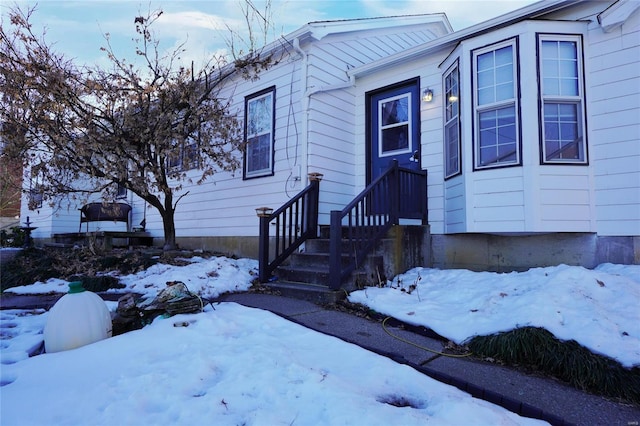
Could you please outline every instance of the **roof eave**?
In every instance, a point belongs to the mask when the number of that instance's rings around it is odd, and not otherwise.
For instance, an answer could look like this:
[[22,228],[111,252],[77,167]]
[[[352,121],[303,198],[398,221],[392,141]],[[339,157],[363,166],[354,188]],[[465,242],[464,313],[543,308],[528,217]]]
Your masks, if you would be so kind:
[[512,24],[515,22],[532,18],[561,9],[580,2],[582,0],[543,0],[500,16],[446,35],[431,41],[377,61],[351,69],[348,73],[351,76],[360,77],[374,72],[380,69],[401,63],[456,44],[465,39],[477,36]]
[[640,8],[640,2],[625,0],[620,0],[615,3],[598,15],[598,21],[604,32],[610,32],[620,26],[634,13]]

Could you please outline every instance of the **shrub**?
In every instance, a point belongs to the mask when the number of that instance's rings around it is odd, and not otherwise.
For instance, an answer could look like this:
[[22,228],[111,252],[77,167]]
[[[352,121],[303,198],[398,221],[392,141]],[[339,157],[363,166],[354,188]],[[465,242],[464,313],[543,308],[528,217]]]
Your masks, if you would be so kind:
[[0,247],[21,247],[24,245],[25,235],[25,231],[17,227],[13,227],[8,230],[10,231],[4,230],[0,231]]
[[87,248],[77,249],[67,249],[47,248],[43,249],[31,248],[23,250],[12,259],[2,263],[0,273],[0,287],[3,291],[11,287],[28,285],[38,281],[45,281],[51,278],[58,278],[71,281],[76,280],[82,281],[85,288],[92,291],[103,291],[109,288],[122,288],[116,278],[104,275],[103,273],[116,270],[122,274],[134,273],[147,268],[158,262],[151,254],[136,252],[123,251],[106,254],[96,254]]
[[579,389],[605,396],[618,398],[633,403],[640,403],[640,367],[626,368],[611,358],[593,353],[573,340],[561,342],[545,329],[534,327],[523,327],[510,331],[487,336],[476,336],[468,342],[469,349],[478,356],[495,358],[509,365],[521,366],[555,376]]

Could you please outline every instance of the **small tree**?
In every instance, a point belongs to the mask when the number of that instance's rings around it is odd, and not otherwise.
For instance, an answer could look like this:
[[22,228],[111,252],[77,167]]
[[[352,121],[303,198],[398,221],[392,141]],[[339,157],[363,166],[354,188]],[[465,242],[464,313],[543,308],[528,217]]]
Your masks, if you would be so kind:
[[[219,97],[224,81],[237,74],[251,80],[274,60],[255,48],[255,31],[251,31],[246,51],[235,51],[237,33],[230,32],[226,42],[232,45],[230,58],[213,57],[197,71],[178,64],[183,46],[166,55],[161,55],[151,27],[163,13],[159,9],[134,19],[137,36],[135,53],[145,66],[139,68],[116,55],[106,34],[106,47],[101,48],[110,60],[110,68],[80,66],[58,53],[41,37],[35,35],[29,22],[34,9],[24,12],[17,7],[9,12],[10,26],[0,28],[0,111],[4,129],[17,128],[19,132],[1,131],[6,154],[24,162],[46,201],[67,194],[85,200],[90,194],[101,193],[106,200],[114,198],[118,185],[131,191],[158,210],[163,222],[166,250],[176,247],[175,213],[178,203],[187,193],[182,189],[187,176],[183,167],[175,167],[179,159],[197,166],[199,172],[196,180],[199,184],[218,171],[233,171],[240,166],[239,154],[243,149],[243,135],[240,120],[230,108],[230,100]],[[264,12],[257,11],[250,0],[246,0],[243,10],[249,29],[254,19],[262,20],[260,28],[267,28],[269,3]]]
[[0,138],[0,217],[9,218],[18,218],[20,211],[20,206],[22,182],[22,162],[9,156],[5,152],[5,144]]

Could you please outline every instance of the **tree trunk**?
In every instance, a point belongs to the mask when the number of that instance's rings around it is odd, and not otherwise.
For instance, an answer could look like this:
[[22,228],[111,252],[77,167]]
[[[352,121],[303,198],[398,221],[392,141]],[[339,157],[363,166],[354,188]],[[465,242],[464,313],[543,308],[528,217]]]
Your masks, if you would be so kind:
[[169,207],[168,209],[164,209],[161,214],[163,222],[164,233],[164,237],[165,241],[164,243],[163,250],[173,250],[177,248],[176,241],[176,232],[174,220],[175,211],[173,207]]

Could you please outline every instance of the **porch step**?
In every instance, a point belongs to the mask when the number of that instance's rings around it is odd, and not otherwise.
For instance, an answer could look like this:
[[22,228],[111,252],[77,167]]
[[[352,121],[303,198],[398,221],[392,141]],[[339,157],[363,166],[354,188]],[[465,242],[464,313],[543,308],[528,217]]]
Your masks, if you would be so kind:
[[347,294],[344,290],[331,290],[328,286],[311,284],[302,282],[295,282],[278,280],[264,284],[272,290],[277,291],[283,296],[308,301],[322,305],[330,305],[346,298]]
[[302,283],[307,284],[313,287],[318,286],[329,288],[328,284],[329,280],[329,269],[328,265],[324,266],[297,266],[290,265],[278,267],[276,274],[279,280],[282,280],[287,282]]
[[[336,303],[338,297],[342,298],[367,280],[367,274],[364,270],[371,269],[373,265],[383,265],[383,257],[373,253],[368,256],[365,262],[368,267],[357,268],[339,290],[334,290],[329,287],[329,264],[330,260],[329,245],[329,240],[320,238],[306,241],[305,251],[291,255],[287,264],[279,266],[274,273],[276,280],[266,284],[279,291],[283,290],[291,297],[325,303]],[[345,267],[350,262],[348,242],[343,239],[343,248],[342,262]]]
[[[327,238],[320,238],[308,240],[305,243],[305,253],[324,253],[328,254],[330,251],[330,240],[327,236]],[[351,247],[349,242],[346,238],[341,241],[341,250],[344,254],[350,252]]]
[[[329,269],[330,255],[328,251],[324,252],[302,252],[291,256],[289,266],[296,267],[313,267]],[[349,255],[343,254],[341,258],[343,266],[349,264]]]

